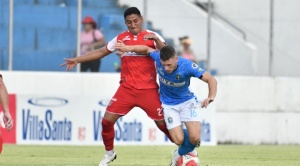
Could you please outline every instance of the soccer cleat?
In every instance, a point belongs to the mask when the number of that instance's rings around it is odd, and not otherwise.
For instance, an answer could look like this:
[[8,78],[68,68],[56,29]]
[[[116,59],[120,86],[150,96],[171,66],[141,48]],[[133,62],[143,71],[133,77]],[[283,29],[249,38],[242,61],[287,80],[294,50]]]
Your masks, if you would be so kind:
[[115,151],[113,154],[113,155],[110,156],[110,155],[105,154],[100,162],[98,166],[108,166],[109,163],[113,161],[117,158],[117,155]]
[[188,155],[190,155],[194,157],[197,157],[198,155],[197,151],[194,149],[194,150],[188,153]]
[[177,164],[178,158],[175,153],[176,153],[177,149],[173,151],[172,157],[171,161],[169,165],[172,166],[177,166]]
[[198,145],[197,143],[196,148],[199,148],[201,144],[201,140],[199,140]]

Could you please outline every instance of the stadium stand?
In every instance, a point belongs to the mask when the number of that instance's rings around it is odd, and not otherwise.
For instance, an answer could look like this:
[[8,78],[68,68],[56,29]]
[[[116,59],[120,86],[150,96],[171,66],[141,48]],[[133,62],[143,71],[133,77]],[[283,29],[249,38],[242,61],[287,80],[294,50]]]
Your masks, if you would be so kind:
[[[77,19],[77,1],[69,0],[23,0],[14,2],[14,29],[13,33],[14,37],[13,42],[13,69],[16,70],[43,71],[64,71],[64,68],[60,68],[59,64],[63,62],[63,58],[73,56],[76,45]],[[106,41],[109,41],[119,33],[127,29],[124,23],[123,14],[124,9],[117,6],[116,0],[85,0],[83,3],[82,16],[91,15],[97,22],[106,39]],[[8,1],[0,1],[0,70],[8,70],[8,55],[7,51],[8,45],[8,18],[9,16]],[[114,63],[120,61],[118,55],[114,54],[103,58],[101,66],[101,72],[115,72]],[[167,38],[167,43],[172,45],[173,41]],[[153,29],[151,23],[148,23],[148,29]]]

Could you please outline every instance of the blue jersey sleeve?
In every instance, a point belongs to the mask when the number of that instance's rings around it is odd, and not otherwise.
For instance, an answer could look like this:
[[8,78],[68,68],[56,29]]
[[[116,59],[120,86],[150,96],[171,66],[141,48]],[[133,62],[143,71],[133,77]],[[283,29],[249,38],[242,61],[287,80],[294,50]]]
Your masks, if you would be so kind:
[[189,74],[193,77],[195,77],[199,78],[204,74],[205,70],[201,68],[196,64],[192,62],[191,61],[188,65],[188,70]]
[[154,60],[156,60],[160,58],[160,52],[157,50],[154,51],[149,53],[149,56]]

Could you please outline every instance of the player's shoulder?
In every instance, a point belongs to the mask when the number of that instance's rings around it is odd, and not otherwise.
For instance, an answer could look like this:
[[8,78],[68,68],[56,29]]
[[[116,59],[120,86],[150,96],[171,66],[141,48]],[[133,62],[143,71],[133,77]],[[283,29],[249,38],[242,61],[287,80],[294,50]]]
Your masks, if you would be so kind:
[[151,30],[149,30],[147,29],[143,32],[146,34],[153,34],[161,36],[156,32]]
[[190,60],[187,59],[182,57],[179,57],[179,64],[183,67],[181,68],[188,69],[196,69],[200,67],[195,63]]
[[124,31],[118,34],[117,37],[120,38],[125,37],[131,34],[130,33],[127,29],[126,31]]
[[192,62],[189,60],[180,56],[178,56],[178,61],[180,65],[185,66],[190,65]]
[[149,54],[150,56],[155,59],[159,59],[160,55],[160,51],[159,50],[155,50],[151,52],[149,52]]

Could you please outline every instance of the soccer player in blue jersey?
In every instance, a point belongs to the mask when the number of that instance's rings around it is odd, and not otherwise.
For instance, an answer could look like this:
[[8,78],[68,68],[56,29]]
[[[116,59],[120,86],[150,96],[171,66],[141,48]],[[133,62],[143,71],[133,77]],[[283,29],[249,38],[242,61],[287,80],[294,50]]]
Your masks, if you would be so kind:
[[[115,48],[121,52],[119,53],[128,52],[134,52],[148,55],[155,61],[157,73],[159,74],[160,92],[160,101],[161,99],[166,124],[174,143],[180,146],[174,151],[170,166],[176,166],[180,156],[188,154],[193,154],[197,157],[197,152],[194,150],[200,140],[200,116],[197,110],[198,102],[194,93],[189,90],[190,80],[191,77],[195,77],[200,79],[207,83],[208,83],[209,92],[208,96],[201,104],[202,108],[207,107],[209,103],[213,102],[217,91],[217,80],[207,72],[191,61],[177,56],[173,47],[169,46],[165,46],[159,51],[146,46],[126,46],[120,40]],[[182,128],[182,122],[186,125],[187,130]]]

